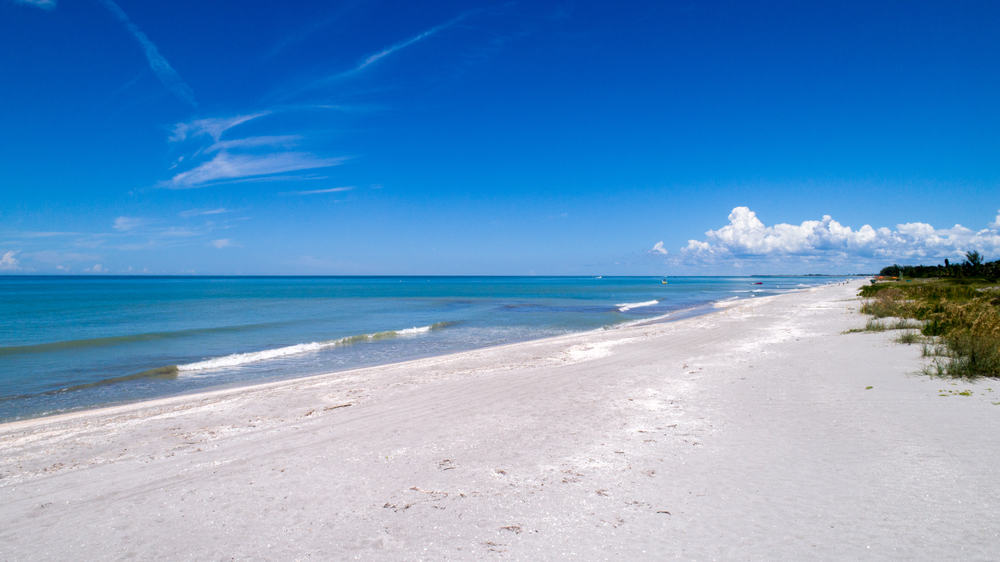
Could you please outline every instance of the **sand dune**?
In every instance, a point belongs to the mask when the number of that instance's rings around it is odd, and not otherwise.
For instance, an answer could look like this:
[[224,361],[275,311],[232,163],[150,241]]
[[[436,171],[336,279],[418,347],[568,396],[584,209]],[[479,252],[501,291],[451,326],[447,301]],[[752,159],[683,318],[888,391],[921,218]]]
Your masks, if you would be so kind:
[[[893,334],[842,334],[847,328],[863,326],[853,282],[736,303],[707,315],[670,323],[635,325],[291,381],[0,425],[0,559],[329,559],[618,558],[753,559],[995,559],[1000,557],[1000,491],[993,478],[1000,450],[1000,382],[955,383],[913,375],[922,367],[919,348],[891,343]],[[972,390],[972,396],[939,396],[939,389]]]

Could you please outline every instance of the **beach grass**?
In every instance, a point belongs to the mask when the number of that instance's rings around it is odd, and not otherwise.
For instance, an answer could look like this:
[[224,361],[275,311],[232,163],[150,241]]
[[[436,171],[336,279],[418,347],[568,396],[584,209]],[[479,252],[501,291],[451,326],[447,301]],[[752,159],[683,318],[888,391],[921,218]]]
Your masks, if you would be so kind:
[[891,322],[886,322],[876,317],[868,320],[864,328],[856,328],[847,330],[843,333],[880,332],[892,330],[905,330],[920,329],[923,327],[922,323],[902,318],[898,318]]
[[[881,282],[862,287],[859,295],[867,299],[862,306],[861,311],[872,316],[864,331],[883,331],[887,329],[914,329],[920,332],[907,332],[896,340],[902,343],[924,343],[923,356],[932,357],[931,374],[958,378],[1000,377],[1000,286],[984,280],[964,279],[922,279],[909,282]],[[896,318],[891,323],[879,319]]]

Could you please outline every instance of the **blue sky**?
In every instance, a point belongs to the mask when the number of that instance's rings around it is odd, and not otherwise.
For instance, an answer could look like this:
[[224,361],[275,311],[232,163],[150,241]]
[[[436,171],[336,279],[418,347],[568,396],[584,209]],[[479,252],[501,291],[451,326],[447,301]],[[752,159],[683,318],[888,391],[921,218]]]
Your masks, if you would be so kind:
[[889,263],[934,263],[972,249],[1000,259],[1000,72],[1000,4],[993,2],[636,2],[621,6],[603,2],[144,2],[125,0],[0,0],[0,191],[0,273],[313,274],[697,274],[871,271]]

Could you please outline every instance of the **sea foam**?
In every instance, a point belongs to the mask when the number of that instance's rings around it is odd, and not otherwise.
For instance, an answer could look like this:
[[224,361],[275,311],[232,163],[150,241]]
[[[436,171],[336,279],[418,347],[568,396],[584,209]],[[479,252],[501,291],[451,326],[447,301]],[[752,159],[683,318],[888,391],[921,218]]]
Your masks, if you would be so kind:
[[433,330],[443,328],[451,323],[441,322],[431,325],[357,335],[319,342],[304,343],[252,352],[238,353],[185,364],[177,365],[177,371],[182,372],[201,371],[235,367],[247,364],[314,352],[341,346],[393,338],[414,336],[427,333]]
[[650,300],[641,302],[616,304],[616,306],[620,312],[625,312],[637,308],[652,306],[658,304],[660,300]]

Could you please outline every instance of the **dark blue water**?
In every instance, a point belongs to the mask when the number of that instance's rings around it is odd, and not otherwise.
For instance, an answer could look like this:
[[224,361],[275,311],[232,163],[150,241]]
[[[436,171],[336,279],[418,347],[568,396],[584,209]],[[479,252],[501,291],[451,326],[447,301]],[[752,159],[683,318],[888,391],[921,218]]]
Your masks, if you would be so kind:
[[42,277],[0,276],[0,420],[4,421],[90,407],[190,392],[224,385],[247,384],[372,365],[603,327],[706,305],[718,300],[766,295],[831,282],[832,278],[804,277],[674,277],[666,285],[657,277],[568,278],[557,277]]

